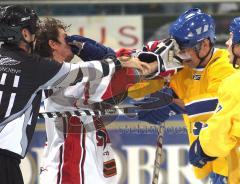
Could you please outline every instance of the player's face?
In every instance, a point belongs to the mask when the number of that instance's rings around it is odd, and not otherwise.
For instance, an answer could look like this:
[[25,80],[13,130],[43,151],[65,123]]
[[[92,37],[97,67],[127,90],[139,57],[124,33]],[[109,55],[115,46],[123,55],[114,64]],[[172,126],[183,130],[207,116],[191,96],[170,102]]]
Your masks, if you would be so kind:
[[199,64],[200,61],[195,52],[194,49],[190,48],[185,48],[181,50],[179,54],[182,55],[179,57],[183,58],[183,64],[187,65],[191,68],[196,68]]
[[[208,39],[204,39],[199,45],[196,45],[197,49],[191,48],[187,48],[181,49],[180,54],[184,54],[186,58],[187,59],[183,59],[183,64],[187,65],[191,68],[195,68],[199,66],[200,63],[200,67],[201,66],[205,66],[208,62],[211,56],[209,53],[210,53],[210,49],[211,49],[210,45],[210,41]],[[201,64],[201,59],[199,58],[205,58]],[[199,51],[196,51],[197,50]]]
[[232,52],[232,41],[233,35],[234,34],[230,33],[229,38],[225,43],[227,47],[227,49],[229,53],[229,58],[232,63],[234,56]]
[[225,43],[229,52],[229,58],[231,63],[233,62],[234,56],[234,55],[237,56],[237,60],[236,62],[237,64],[240,63],[240,45],[238,44],[233,45],[232,43],[233,35],[231,32],[229,38],[226,42],[227,43]]
[[59,33],[58,40],[60,42],[56,42],[56,44],[54,50],[54,57],[57,57],[58,59],[58,61],[62,61],[69,62],[71,61],[74,55],[71,50],[71,48],[67,43],[65,39],[67,35],[65,31],[63,29],[59,29]]

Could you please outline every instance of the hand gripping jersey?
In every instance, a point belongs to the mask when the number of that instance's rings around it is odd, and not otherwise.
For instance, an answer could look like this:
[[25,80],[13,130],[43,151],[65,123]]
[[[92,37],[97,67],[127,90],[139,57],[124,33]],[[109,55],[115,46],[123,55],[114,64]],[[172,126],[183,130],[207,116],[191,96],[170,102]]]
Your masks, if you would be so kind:
[[94,61],[78,64],[73,64],[65,63],[61,64],[50,60],[44,59],[38,56],[33,56],[28,54],[18,47],[4,44],[0,50],[0,154],[4,154],[19,159],[25,157],[30,142],[35,128],[42,95],[41,90],[56,86],[63,87],[79,82],[86,82],[101,78],[105,76],[112,75],[116,70],[120,69],[119,61],[106,59],[104,60],[105,62]]
[[[220,84],[222,80],[234,73],[235,70],[229,62],[227,50],[215,49],[213,55],[211,59],[205,68],[192,69],[187,66],[171,78],[170,85],[172,89],[173,89],[180,99],[184,101],[185,107],[187,114],[184,114],[184,119],[188,132],[190,144],[199,136],[200,130],[206,126],[206,121],[211,117],[213,113],[216,108],[218,101],[218,96],[217,92]],[[221,175],[227,176],[227,163],[226,158],[219,158],[212,162],[210,162],[201,169],[197,168],[194,168],[195,174],[197,178],[203,178],[207,176],[210,172],[214,172]]]
[[219,99],[219,103],[215,113],[207,122],[208,126],[206,128],[202,129],[200,135],[199,134],[200,143],[205,153],[210,156],[217,157],[224,157],[228,156],[229,168],[229,184],[236,184],[240,183],[240,97],[239,99],[240,89],[239,85],[240,77],[240,73],[238,72],[225,79],[219,88],[219,94],[218,92]]
[[[79,117],[72,117],[69,119],[46,119],[47,143],[44,150],[44,160],[41,168],[40,181],[42,184],[51,183],[55,183],[88,184],[95,184],[96,182],[99,184],[115,184],[116,166],[111,147],[110,139],[106,130],[100,117],[84,116]],[[122,69],[113,76],[105,77],[99,80],[87,83],[78,83],[63,90],[57,91],[50,97],[45,100],[45,110],[49,112],[53,111],[74,110],[81,108],[82,109],[87,109],[92,108],[91,104],[95,102],[99,102],[117,95],[125,91],[131,83],[137,82],[136,77],[133,73],[134,70],[130,69]],[[95,130],[88,131],[80,124],[94,124]],[[98,127],[104,127],[99,129]]]

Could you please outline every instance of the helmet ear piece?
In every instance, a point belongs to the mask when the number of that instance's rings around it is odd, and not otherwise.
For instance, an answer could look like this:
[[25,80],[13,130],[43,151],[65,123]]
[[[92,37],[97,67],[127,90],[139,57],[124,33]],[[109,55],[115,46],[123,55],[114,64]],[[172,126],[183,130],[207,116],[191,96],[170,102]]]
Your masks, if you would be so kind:
[[232,42],[233,45],[240,43],[240,17],[235,17],[237,18],[234,18],[230,25],[229,31],[232,32],[233,35]]

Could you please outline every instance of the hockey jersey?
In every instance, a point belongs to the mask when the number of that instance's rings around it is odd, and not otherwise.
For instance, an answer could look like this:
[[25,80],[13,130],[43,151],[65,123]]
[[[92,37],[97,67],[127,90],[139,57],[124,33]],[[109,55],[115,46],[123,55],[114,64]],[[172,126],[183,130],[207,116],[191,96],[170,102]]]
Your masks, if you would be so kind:
[[[190,144],[199,136],[200,130],[206,126],[206,121],[211,117],[215,110],[217,106],[218,102],[218,97],[217,92],[220,84],[222,80],[226,78],[235,72],[234,68],[232,66],[229,62],[228,55],[228,51],[221,49],[215,49],[212,57],[208,64],[204,68],[200,68],[192,69],[187,66],[171,78],[170,85],[171,87],[182,101],[184,102],[187,114],[182,115],[187,128]],[[209,163],[202,168],[194,168],[194,170],[196,177],[201,179],[206,177],[210,172],[214,172],[222,175],[227,176],[228,172],[227,162],[226,158],[219,158],[214,161]]]
[[240,73],[237,72],[226,79],[225,79],[219,88],[219,94],[218,92],[219,99],[219,103],[215,113],[207,122],[208,126],[202,130],[199,136],[200,142],[203,149],[206,154],[210,156],[217,157],[225,157],[229,155],[228,159],[229,165],[229,184],[240,184],[240,114],[240,101],[239,97],[240,91],[239,83],[240,79]]
[[[102,121],[101,117],[85,116],[73,117],[66,119],[59,118],[46,120],[47,142],[44,151],[44,157],[40,177],[40,183],[66,183],[79,184],[83,183],[88,184],[98,183],[100,184],[115,183],[116,166],[111,147],[110,139]],[[55,91],[51,96],[51,97],[45,100],[45,110],[48,112],[63,111],[67,110],[71,111],[79,109],[83,110],[86,109],[93,109],[91,104],[105,100],[125,92],[130,85],[138,81],[138,76],[134,74],[132,69],[122,69],[112,76],[105,77],[101,79],[86,83],[78,83],[65,89]],[[92,127],[95,129],[85,129],[82,123],[88,127]]]
[[[90,184],[94,183],[96,177],[99,183],[108,183],[114,178],[110,177],[116,175],[116,167],[112,151],[110,145],[110,140],[105,128],[97,130],[97,124],[95,129],[88,131],[81,125],[96,124],[103,123],[99,117],[84,116],[82,117],[72,117],[68,119],[63,118],[47,119],[46,122],[47,142],[44,151],[43,162],[41,168],[40,183],[68,183],[79,184],[83,183]],[[89,105],[82,105],[85,97],[84,89],[86,89],[87,83],[83,84],[79,83],[74,86],[55,92],[49,99],[45,100],[45,110],[49,112],[68,110],[76,110],[80,108],[75,106],[76,103],[81,104],[81,110],[85,109],[89,110]],[[104,167],[108,162],[111,163],[108,172],[105,172]],[[112,173],[109,173],[110,169]]]

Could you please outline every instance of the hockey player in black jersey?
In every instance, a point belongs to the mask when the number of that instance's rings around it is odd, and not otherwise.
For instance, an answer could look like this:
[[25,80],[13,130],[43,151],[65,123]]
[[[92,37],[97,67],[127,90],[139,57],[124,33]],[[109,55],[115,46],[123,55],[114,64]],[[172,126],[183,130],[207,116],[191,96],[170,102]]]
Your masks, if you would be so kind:
[[[78,64],[60,63],[41,58],[32,54],[34,40],[37,27],[38,17],[34,11],[24,7],[12,5],[0,8],[0,40],[3,44],[0,50],[0,184],[22,184],[23,180],[19,165],[21,159],[25,157],[30,142],[36,125],[39,108],[41,100],[41,90],[53,87],[63,87],[83,81],[84,82],[94,80],[112,74],[116,71],[121,68],[121,64],[119,60],[114,57],[105,59],[101,61],[94,61]],[[135,59],[128,67],[142,68],[141,64]]]

